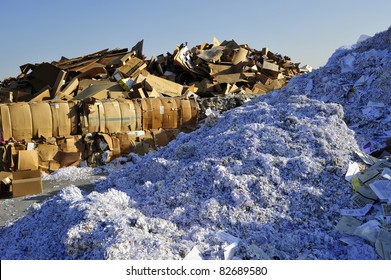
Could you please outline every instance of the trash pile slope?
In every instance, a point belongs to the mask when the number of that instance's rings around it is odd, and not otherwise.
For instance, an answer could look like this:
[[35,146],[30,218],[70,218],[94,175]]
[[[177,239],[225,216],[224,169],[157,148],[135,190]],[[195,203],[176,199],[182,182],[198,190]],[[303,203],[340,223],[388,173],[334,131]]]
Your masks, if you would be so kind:
[[305,94],[309,97],[326,102],[333,102],[343,105],[345,113],[344,121],[355,131],[358,144],[363,151],[371,153],[385,146],[385,141],[391,137],[391,28],[385,31],[377,34],[373,37],[349,47],[340,48],[332,55],[325,66],[303,77],[293,78],[288,87],[282,90],[281,94]]
[[133,160],[122,171],[112,174],[97,186],[97,191],[84,197],[76,187],[65,188],[61,194],[32,209],[29,215],[1,230],[0,255],[2,259],[25,258],[42,259],[180,259],[186,256],[195,245],[205,259],[224,259],[224,249],[227,244],[217,233],[221,231],[241,239],[233,257],[243,259],[271,258],[290,259],[376,259],[374,249],[363,241],[355,245],[354,250],[340,245],[340,233],[334,231],[335,221],[340,208],[348,204],[351,189],[343,177],[355,146],[353,134],[344,124],[342,107],[302,97],[285,97],[268,103],[255,100],[224,114],[215,124],[211,122],[190,134],[179,134],[177,140],[153,154],[149,154],[141,158],[133,154]]

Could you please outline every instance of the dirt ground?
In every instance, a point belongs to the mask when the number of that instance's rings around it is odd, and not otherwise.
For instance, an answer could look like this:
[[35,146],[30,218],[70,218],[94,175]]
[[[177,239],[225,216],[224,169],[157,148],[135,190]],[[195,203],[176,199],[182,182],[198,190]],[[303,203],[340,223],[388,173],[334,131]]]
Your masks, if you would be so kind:
[[0,198],[0,227],[3,227],[12,222],[23,216],[27,214],[27,209],[31,204],[36,203],[40,203],[54,195],[63,188],[72,184],[87,192],[93,191],[94,187],[91,182],[101,177],[103,174],[90,176],[89,180],[83,180],[68,182],[70,181],[56,181],[50,180],[42,182],[43,186],[43,194],[22,197],[10,198]]

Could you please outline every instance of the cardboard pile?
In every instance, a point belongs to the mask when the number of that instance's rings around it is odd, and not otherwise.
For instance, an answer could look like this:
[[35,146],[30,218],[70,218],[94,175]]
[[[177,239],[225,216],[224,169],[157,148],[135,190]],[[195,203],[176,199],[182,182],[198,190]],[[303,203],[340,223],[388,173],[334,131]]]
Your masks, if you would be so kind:
[[[147,60],[142,53],[143,40],[139,42],[131,49],[107,49],[83,56],[70,59],[63,57],[57,62],[34,64],[30,63],[20,66],[21,74],[15,78],[9,78],[0,83],[0,172],[31,172],[32,179],[36,175],[33,171],[51,172],[65,166],[85,164],[92,166],[106,162],[116,157],[132,152],[143,154],[165,145],[181,131],[194,130],[208,107],[217,108],[221,111],[241,105],[246,98],[236,97],[251,94],[263,94],[282,87],[292,76],[308,71],[298,68],[299,63],[292,63],[288,57],[274,54],[264,47],[261,52],[251,48],[247,45],[239,45],[233,40],[219,43],[215,37],[213,44],[204,43],[191,49],[186,45],[177,46],[173,54],[161,55]],[[229,99],[219,103],[218,98],[235,96],[235,102]],[[2,184],[7,188],[15,184],[6,183]],[[12,178],[5,173],[2,173],[3,178]],[[20,175],[12,174],[13,181]]]
[[126,48],[110,50],[106,49],[80,57],[70,59],[63,57],[59,60],[51,63],[27,64],[20,66],[21,73],[18,77],[5,79],[0,86],[0,101],[5,103],[27,101],[58,100],[84,100],[92,97],[96,99],[121,98],[176,97],[184,97],[191,93],[195,93],[201,97],[231,94],[262,94],[282,87],[291,78],[296,75],[308,72],[308,67],[299,68],[299,63],[293,63],[289,57],[276,54],[264,48],[260,51],[251,48],[245,44],[239,45],[233,40],[220,43],[214,37],[213,44],[205,43],[191,49],[186,45],[177,46],[173,54],[159,55],[148,60],[142,54],[143,41],[138,42],[130,51]]

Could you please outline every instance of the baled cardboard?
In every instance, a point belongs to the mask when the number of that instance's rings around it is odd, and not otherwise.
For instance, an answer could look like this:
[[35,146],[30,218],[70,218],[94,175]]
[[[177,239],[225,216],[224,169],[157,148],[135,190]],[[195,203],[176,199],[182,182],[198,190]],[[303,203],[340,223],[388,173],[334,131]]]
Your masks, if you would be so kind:
[[142,112],[141,105],[137,99],[133,100],[132,100],[134,108],[135,108],[136,116],[136,126],[135,130],[141,130],[142,128]]
[[0,136],[1,134],[0,140],[2,141],[6,141],[12,138],[12,129],[11,118],[9,110],[9,107],[6,105],[0,104],[0,114],[1,116],[0,121],[1,119],[0,128]]
[[147,129],[157,129],[162,128],[163,119],[164,111],[164,106],[162,106],[160,99],[156,98],[149,98],[145,100],[148,102],[149,102],[152,110],[152,126],[149,128]]
[[169,129],[179,128],[178,127],[178,113],[177,102],[172,98],[160,98],[164,111],[162,124],[162,128]]
[[121,131],[124,132],[134,130],[136,130],[137,125],[136,122],[137,120],[135,104],[137,104],[138,107],[138,103],[134,103],[132,100],[122,99],[118,99],[117,101],[119,102],[121,114]]
[[193,100],[181,100],[181,109],[182,123],[182,127],[191,127],[196,125],[197,123],[197,106],[195,101]]
[[46,138],[49,138],[53,136],[53,128],[51,111],[50,106],[48,103],[44,102],[40,103],[29,103],[32,119],[32,137],[34,138],[38,138],[42,136]]
[[69,106],[67,101],[58,101],[49,103],[51,105],[50,106],[52,114],[52,126],[53,136],[57,137],[58,136],[64,136],[71,135],[71,121],[69,117]]
[[70,135],[75,135],[79,134],[79,124],[80,120],[79,107],[80,102],[77,100],[70,100],[72,101],[68,101],[69,111],[69,116],[71,127]]
[[103,132],[103,134],[106,130],[106,123],[105,108],[103,105],[102,101],[98,100],[95,101],[95,102],[97,106],[99,115],[99,131],[97,132]]
[[19,141],[24,140],[28,140],[32,138],[32,120],[30,108],[29,104],[24,102],[20,102],[18,103],[12,103],[8,105],[11,119],[12,129],[12,135],[15,140]]
[[121,111],[120,106],[118,102],[114,100],[102,100],[102,103],[104,108],[105,124],[105,128],[104,132],[107,133],[113,133],[120,132],[121,130]]
[[152,128],[152,112],[151,103],[147,101],[149,99],[141,99],[142,120],[142,129],[145,130]]
[[41,174],[39,170],[26,170],[22,171],[16,171],[12,173],[12,185],[11,189],[13,197],[19,197],[29,195],[39,194],[43,192]]
[[37,170],[39,166],[38,153],[39,152],[35,150],[29,151],[31,150],[22,150],[18,152],[18,166],[17,170]]

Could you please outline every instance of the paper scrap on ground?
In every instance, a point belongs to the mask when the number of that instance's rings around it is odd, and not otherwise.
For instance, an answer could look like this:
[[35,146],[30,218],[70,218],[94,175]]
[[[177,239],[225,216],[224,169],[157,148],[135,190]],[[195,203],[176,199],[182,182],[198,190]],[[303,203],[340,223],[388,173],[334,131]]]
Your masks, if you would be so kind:
[[391,181],[387,180],[379,180],[369,184],[369,185],[372,190],[377,196],[381,201],[387,201],[391,200]]
[[353,177],[360,172],[359,165],[355,162],[351,163],[349,163],[349,166],[345,176],[345,180],[351,182]]
[[373,165],[374,164],[378,161],[380,160],[370,155],[363,153],[359,151],[355,151],[355,152],[363,161],[364,162],[369,165]]
[[367,205],[360,209],[341,209],[340,211],[341,215],[348,216],[362,216],[366,215],[371,208],[372,208],[372,204],[365,204]]
[[198,248],[196,247],[198,246],[194,246],[192,250],[185,256],[184,260],[203,260],[202,255]]
[[388,180],[391,180],[391,169],[389,168],[384,168],[381,174],[382,177]]
[[362,224],[362,222],[350,216],[343,216],[340,220],[336,226],[336,230],[347,234],[353,235],[356,228]]

